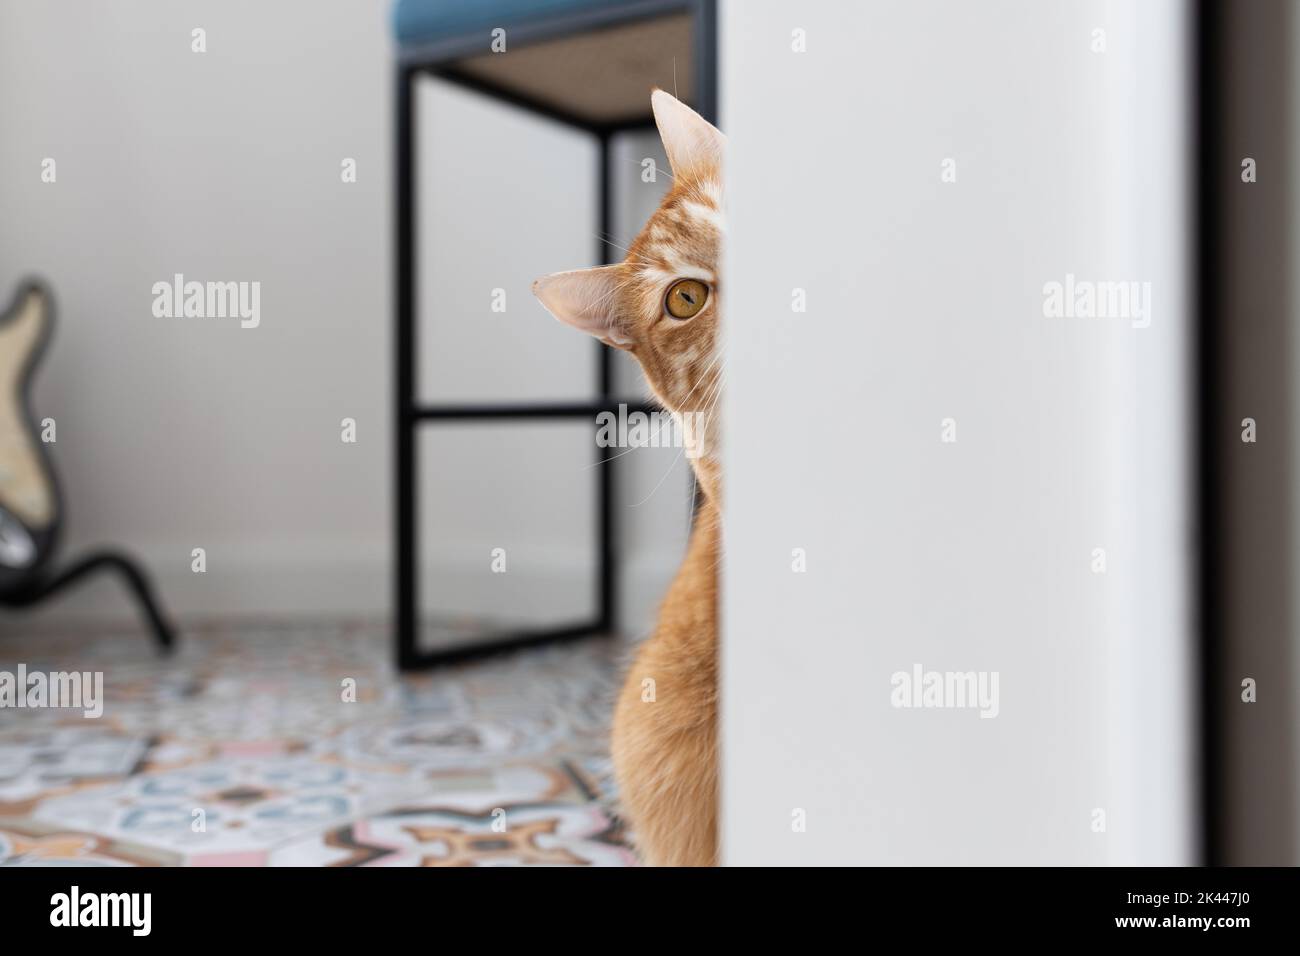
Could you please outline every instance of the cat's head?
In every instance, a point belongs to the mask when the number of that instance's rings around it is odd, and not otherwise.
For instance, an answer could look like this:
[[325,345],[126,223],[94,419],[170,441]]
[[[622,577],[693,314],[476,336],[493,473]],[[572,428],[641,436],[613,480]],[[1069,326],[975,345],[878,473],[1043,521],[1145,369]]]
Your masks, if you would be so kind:
[[652,94],[653,113],[672,169],[672,187],[631,246],[623,262],[598,268],[557,273],[535,281],[533,291],[554,317],[611,345],[631,352],[639,361],[654,393],[667,410],[689,418],[701,451],[693,461],[702,478],[716,478],[719,429],[718,413],[722,383],[720,273],[723,234],[722,197],[722,165],[725,137],[698,114],[661,89]]

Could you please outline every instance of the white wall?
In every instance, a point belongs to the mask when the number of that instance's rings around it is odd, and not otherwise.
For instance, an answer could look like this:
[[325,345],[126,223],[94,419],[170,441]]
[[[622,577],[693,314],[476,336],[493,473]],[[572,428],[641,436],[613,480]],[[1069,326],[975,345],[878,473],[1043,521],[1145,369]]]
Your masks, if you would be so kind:
[[[164,582],[166,599],[179,613],[314,605],[348,589],[374,607],[383,600],[386,563],[389,333],[387,40],[382,3],[280,5],[274,17],[256,2],[99,4],[61,1],[41,4],[6,2],[0,9],[0,210],[0,290],[35,271],[52,283],[62,319],[53,348],[36,382],[36,408],[58,420],[57,461],[67,497],[67,553],[89,542],[119,542],[142,554]],[[261,327],[245,330],[230,322],[152,317],[152,284],[179,271],[194,279],[262,282]],[[86,596],[56,607],[131,613],[114,587],[98,585]],[[350,186],[339,181],[342,158],[356,158],[360,181]],[[207,548],[207,575],[190,574],[190,550]],[[339,421],[357,418],[360,442],[341,443]],[[57,160],[57,183],[39,180],[43,156]],[[207,29],[207,53],[191,53],[193,27]]]
[[[731,864],[884,863],[1185,863],[1192,858],[1187,392],[1186,9],[1173,1],[1138,5],[926,2],[898,4],[759,2],[723,4],[723,122],[728,131],[728,426],[723,668],[724,859]],[[1045,318],[1043,285],[1070,272],[1082,279],[1151,281],[1154,316],[1148,329],[1122,319]],[[999,713],[891,707],[891,676],[920,664],[927,670],[999,672]],[[955,418],[957,442],[941,442],[941,420]],[[806,549],[807,573],[792,573],[793,548]],[[806,289],[807,313],[791,311],[793,288]],[[1090,51],[1094,27],[1107,31],[1106,53]],[[806,30],[807,53],[791,52],[793,29]],[[943,159],[956,159],[957,182],[941,182]],[[1090,569],[1096,547],[1108,556],[1104,575]],[[1106,810],[1106,832],[1093,832],[1094,809]],[[807,815],[804,833],[791,825],[797,809]]]
[[[68,501],[65,556],[88,543],[117,542],[141,554],[158,576],[166,601],[180,615],[287,613],[385,613],[390,602],[391,53],[387,2],[260,2],[3,3],[0,9],[0,296],[31,271],[52,283],[62,315],[56,341],[36,381],[35,407],[58,420],[57,462]],[[559,327],[526,292],[541,271],[593,264],[592,163],[571,138],[452,93],[423,102],[424,119],[448,124],[424,153],[426,190],[425,295],[449,301],[420,359],[428,396],[474,398],[578,394],[590,386],[591,345]],[[493,431],[491,437],[429,433],[427,456],[446,441],[457,469],[431,469],[423,486],[430,529],[425,588],[429,606],[545,614],[582,599],[587,579],[590,439]],[[630,627],[641,626],[682,545],[686,486],[681,464],[645,506],[633,509],[672,464],[671,453],[646,449],[623,460]],[[177,272],[198,280],[261,281],[262,321],[256,330],[229,321],[153,318],[151,286]],[[52,615],[134,616],[117,586],[101,583],[50,607]],[[506,601],[485,557],[503,528],[515,553]],[[508,318],[485,313],[491,287],[509,289]],[[626,195],[632,229],[653,197],[636,190]],[[190,551],[207,548],[208,573],[190,573]],[[358,183],[340,182],[342,158],[358,160]],[[339,441],[344,416],[358,422],[358,444]],[[207,29],[207,53],[191,53],[192,28]],[[40,182],[44,157],[57,161],[57,183]],[[537,504],[523,499],[539,487],[547,492]]]

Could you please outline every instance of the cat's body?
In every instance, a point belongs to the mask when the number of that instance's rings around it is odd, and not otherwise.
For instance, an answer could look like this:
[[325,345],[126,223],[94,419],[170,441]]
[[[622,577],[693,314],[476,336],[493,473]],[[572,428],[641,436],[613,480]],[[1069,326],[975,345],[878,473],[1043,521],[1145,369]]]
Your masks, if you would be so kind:
[[[704,502],[697,516],[687,555],[664,600],[655,633],[642,644],[624,682],[614,717],[612,751],[625,812],[632,822],[645,862],[651,865],[714,865],[717,853],[717,568],[720,555],[719,517],[712,503]],[[655,700],[646,701],[652,687]]]
[[725,140],[715,128],[668,94],[655,90],[651,101],[673,175],[673,186],[619,264],[547,276],[534,284],[534,292],[555,317],[636,356],[654,393],[666,409],[692,420],[689,455],[703,499],[684,561],[665,598],[655,630],[638,651],[615,709],[612,750],[623,806],[644,860],[653,865],[711,865],[717,862],[717,756],[718,646],[717,579],[721,548],[720,397],[721,393],[719,272],[723,226],[721,161]]

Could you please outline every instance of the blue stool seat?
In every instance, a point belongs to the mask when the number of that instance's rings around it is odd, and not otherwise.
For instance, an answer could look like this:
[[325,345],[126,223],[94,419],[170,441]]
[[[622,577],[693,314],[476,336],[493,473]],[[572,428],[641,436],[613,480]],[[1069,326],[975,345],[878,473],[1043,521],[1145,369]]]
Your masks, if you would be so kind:
[[694,23],[699,9],[690,7],[690,0],[398,0],[394,8],[394,27],[399,43],[399,57],[407,63],[585,129],[649,122],[649,93],[654,85],[673,91],[689,103],[695,95],[694,62],[697,58]]
[[417,45],[444,38],[489,30],[498,26],[509,26],[528,20],[545,19],[562,15],[579,15],[627,5],[628,0],[396,0],[393,16],[394,33],[401,45]]

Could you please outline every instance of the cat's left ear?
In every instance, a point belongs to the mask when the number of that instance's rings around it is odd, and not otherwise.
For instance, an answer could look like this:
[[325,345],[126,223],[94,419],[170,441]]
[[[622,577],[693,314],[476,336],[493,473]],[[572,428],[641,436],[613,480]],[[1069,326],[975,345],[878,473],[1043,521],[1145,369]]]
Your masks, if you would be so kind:
[[662,89],[655,89],[651,95],[652,110],[674,177],[684,179],[716,171],[722,162],[726,139],[720,131],[693,110]]
[[616,306],[620,278],[618,265],[610,265],[596,268],[556,273],[539,279],[533,283],[532,291],[551,314],[562,322],[595,336],[614,348],[629,349],[634,341],[626,332],[618,318]]

